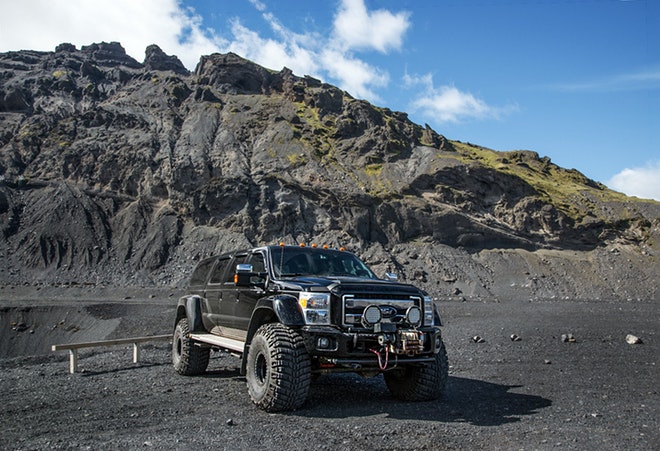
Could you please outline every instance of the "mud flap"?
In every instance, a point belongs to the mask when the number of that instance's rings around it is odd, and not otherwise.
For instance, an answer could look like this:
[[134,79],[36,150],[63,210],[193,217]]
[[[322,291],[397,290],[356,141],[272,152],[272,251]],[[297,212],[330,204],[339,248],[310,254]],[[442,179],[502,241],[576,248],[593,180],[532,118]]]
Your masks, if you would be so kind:
[[191,332],[203,331],[204,327],[202,321],[202,310],[201,305],[202,299],[197,296],[192,296],[186,300],[186,314]]

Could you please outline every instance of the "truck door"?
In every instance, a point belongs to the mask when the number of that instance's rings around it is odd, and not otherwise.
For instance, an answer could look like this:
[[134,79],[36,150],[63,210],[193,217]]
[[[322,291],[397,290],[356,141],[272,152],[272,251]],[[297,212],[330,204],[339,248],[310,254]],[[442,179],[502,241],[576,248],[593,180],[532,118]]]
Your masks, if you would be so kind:
[[[263,296],[264,290],[261,286],[255,285],[247,286],[238,287],[237,292],[237,297],[234,312],[234,319],[236,327],[241,330],[247,331],[252,313],[258,300]],[[261,252],[257,251],[248,256],[246,263],[252,265],[252,272],[263,274],[263,277],[253,277],[255,283],[261,282],[265,282],[266,278],[265,258]]]
[[[204,321],[206,327],[210,330],[215,327],[227,322],[231,314],[226,301],[223,297],[223,284],[226,279],[226,274],[231,258],[230,256],[219,258],[213,270],[206,289],[206,311],[204,316],[208,318]],[[211,327],[208,327],[207,320]]]
[[237,333],[237,328],[235,311],[238,300],[238,293],[236,285],[234,281],[234,276],[236,272],[236,265],[245,263],[248,257],[247,253],[235,255],[229,264],[228,269],[225,274],[221,289],[222,293],[222,316],[221,331],[222,335],[228,336],[232,338],[241,339],[245,338],[243,333]]

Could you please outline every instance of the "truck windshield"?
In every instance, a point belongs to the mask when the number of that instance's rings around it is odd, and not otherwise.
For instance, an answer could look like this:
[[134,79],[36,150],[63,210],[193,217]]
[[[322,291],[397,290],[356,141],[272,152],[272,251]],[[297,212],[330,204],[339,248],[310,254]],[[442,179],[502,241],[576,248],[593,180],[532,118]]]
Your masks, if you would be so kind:
[[354,277],[376,279],[374,273],[360,260],[354,255],[348,252],[324,249],[289,247],[277,247],[271,249],[271,256],[272,266],[275,277],[315,276],[330,277]]

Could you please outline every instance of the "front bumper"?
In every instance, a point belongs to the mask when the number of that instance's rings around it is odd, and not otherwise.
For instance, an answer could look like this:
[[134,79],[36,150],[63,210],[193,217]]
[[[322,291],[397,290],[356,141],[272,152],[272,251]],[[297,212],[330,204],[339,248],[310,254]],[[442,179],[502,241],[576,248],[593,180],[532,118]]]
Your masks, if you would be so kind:
[[[304,326],[301,331],[308,353],[313,357],[353,366],[360,364],[373,365],[377,366],[378,362],[374,354],[387,352],[395,356],[399,362],[418,363],[433,361],[442,344],[441,330],[437,327],[425,327],[417,329],[399,329],[394,332],[382,332],[378,333],[363,329],[346,331],[332,326]],[[413,336],[418,337],[418,341],[406,339]]]

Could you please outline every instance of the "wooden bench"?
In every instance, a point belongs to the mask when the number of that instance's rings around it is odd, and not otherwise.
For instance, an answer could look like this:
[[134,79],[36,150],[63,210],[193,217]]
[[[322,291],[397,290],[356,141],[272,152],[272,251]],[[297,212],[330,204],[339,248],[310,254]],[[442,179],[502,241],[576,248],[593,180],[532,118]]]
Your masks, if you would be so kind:
[[170,335],[159,335],[139,337],[115,339],[109,340],[88,342],[52,345],[52,351],[68,350],[70,358],[69,373],[74,374],[77,370],[77,351],[82,348],[103,347],[129,344],[133,344],[133,363],[138,363],[140,354],[139,344],[144,342],[171,339],[173,335],[169,334]]

